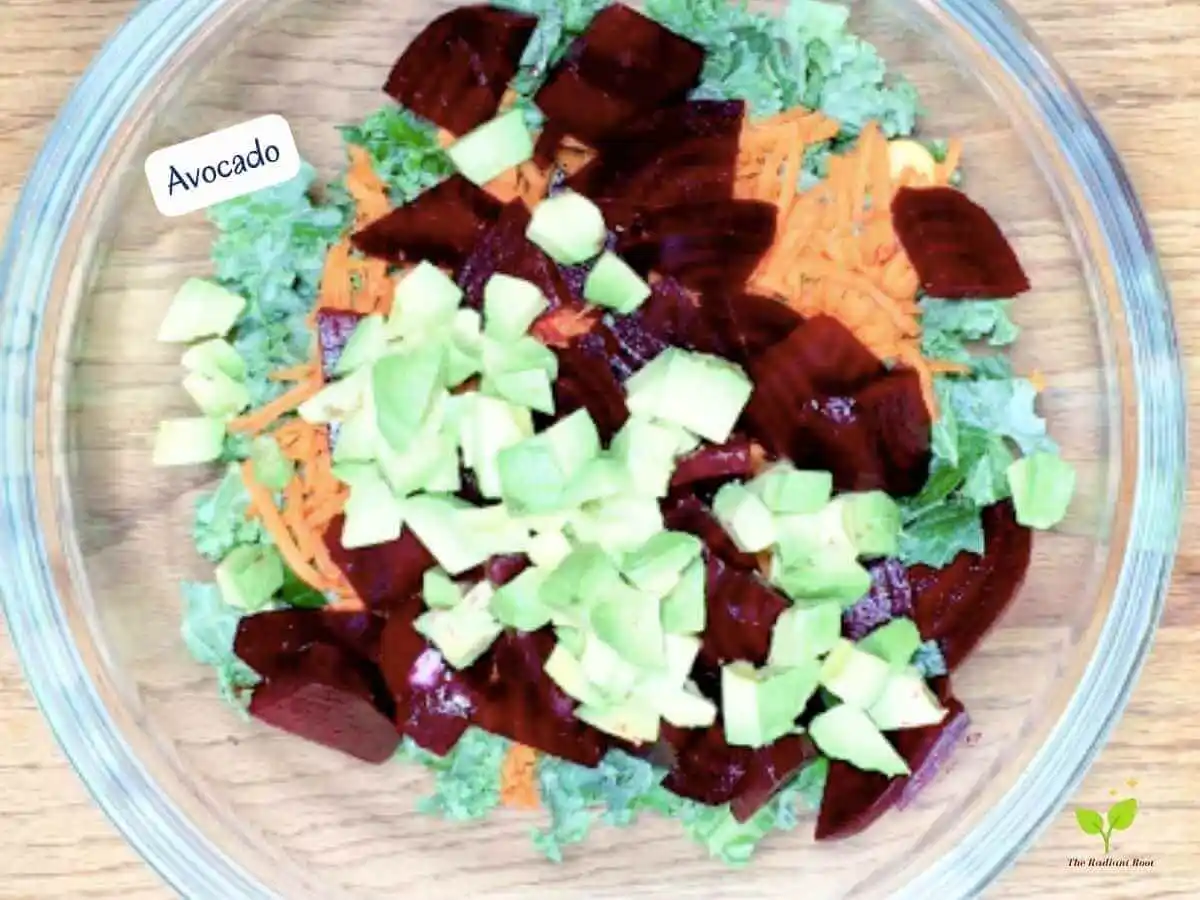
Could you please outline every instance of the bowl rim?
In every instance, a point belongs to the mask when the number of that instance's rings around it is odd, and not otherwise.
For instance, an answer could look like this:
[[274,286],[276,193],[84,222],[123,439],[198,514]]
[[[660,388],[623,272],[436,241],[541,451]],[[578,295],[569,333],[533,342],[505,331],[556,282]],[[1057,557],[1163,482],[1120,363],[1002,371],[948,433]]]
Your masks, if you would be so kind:
[[[88,674],[54,585],[35,491],[36,414],[43,318],[62,251],[82,196],[124,122],[174,57],[219,16],[226,0],[161,0],[139,5],[93,60],[57,116],[20,196],[0,259],[0,466],[4,494],[0,506],[0,569],[14,576],[0,585],[0,596],[16,650],[39,706],[68,758],[96,801],[127,840],[172,888],[185,896],[270,897],[274,895],[220,849],[161,792],[120,732]],[[903,896],[972,897],[1014,862],[1068,800],[1120,717],[1150,649],[1163,608],[1180,532],[1186,468],[1186,394],[1172,307],[1145,216],[1114,148],[1074,85],[1011,8],[1003,1],[940,0],[937,5],[971,40],[998,57],[1033,109],[1060,126],[1056,146],[1077,180],[1083,201],[1097,219],[1128,327],[1134,388],[1136,460],[1129,538],[1109,611],[1086,671],[1060,719],[1018,780],[949,853],[904,888]],[[999,848],[996,833],[1011,838]]]

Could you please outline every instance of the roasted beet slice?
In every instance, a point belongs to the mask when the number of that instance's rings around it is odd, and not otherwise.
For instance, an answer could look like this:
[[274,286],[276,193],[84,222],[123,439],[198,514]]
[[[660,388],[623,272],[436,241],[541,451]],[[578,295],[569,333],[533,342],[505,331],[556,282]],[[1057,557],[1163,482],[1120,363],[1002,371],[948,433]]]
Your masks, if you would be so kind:
[[679,488],[699,482],[749,477],[754,473],[756,464],[753,444],[748,438],[735,437],[720,445],[706,445],[681,458],[671,479],[671,488]]
[[234,644],[234,653],[255,671],[268,678],[291,665],[297,656],[317,643],[333,643],[365,662],[378,663],[382,619],[368,611],[321,609],[287,609],[266,611],[243,617],[239,622]]
[[[750,293],[727,294],[723,293],[710,293],[704,297],[700,307],[702,315],[716,333],[724,336],[727,349],[721,355],[743,365],[747,365],[801,330],[804,320],[798,313],[776,299]],[[823,326],[818,325],[816,331],[823,331]]]
[[493,586],[500,587],[510,582],[516,578],[530,566],[530,561],[528,557],[522,554],[509,554],[490,558],[486,566],[486,577]]
[[384,544],[355,549],[345,549],[342,544],[343,517],[338,517],[332,522],[325,535],[325,542],[333,561],[344,574],[360,598],[372,609],[386,611],[391,605],[402,602],[421,589],[424,573],[437,562],[410,530],[405,529],[399,539]]
[[550,302],[552,310],[562,306],[576,306],[578,302],[555,263],[524,236],[530,221],[530,213],[523,201],[517,200],[505,206],[499,218],[492,227],[483,233],[458,271],[456,280],[465,293],[467,303],[476,308],[482,308],[484,287],[493,275],[500,273],[524,279],[537,285]]
[[1013,297],[1029,290],[1031,285],[1012,247],[991,215],[961,192],[948,186],[921,189],[901,188],[892,202],[892,217],[897,236],[917,272],[924,290],[931,296],[950,299]]
[[732,196],[732,178],[745,109],[742,101],[692,100],[657,110],[618,129],[599,144],[597,157],[567,180],[567,187],[593,198],[634,198],[641,196],[630,187],[636,178],[674,174],[676,166],[667,164],[667,159],[683,165],[684,174],[695,178],[702,168],[719,169],[724,181],[723,190],[708,199],[724,199]]
[[698,82],[705,56],[704,49],[621,3],[603,9],[570,48],[564,60],[552,71],[534,101],[547,116],[556,132],[568,134],[589,143],[597,143],[637,114],[682,100]]
[[725,530],[713,516],[709,507],[687,487],[669,497],[661,503],[666,529],[690,533],[699,538],[713,557],[735,568],[749,571],[757,569],[757,561],[754,556],[740,551]]
[[380,664],[384,679],[394,699],[396,728],[426,750],[442,757],[451,751],[470,724],[470,718],[476,709],[478,699],[463,675],[452,668],[437,650],[429,645],[413,628],[413,622],[424,608],[419,596],[414,594],[391,614],[383,631]]
[[323,374],[326,379],[332,377],[336,366],[346,345],[363,317],[360,313],[324,309],[317,311],[316,322]]
[[917,372],[906,368],[896,368],[855,395],[855,402],[860,418],[867,422],[884,465],[884,480],[880,487],[896,497],[918,494],[928,479],[931,456],[932,423]]
[[603,441],[608,442],[626,422],[629,415],[625,400],[625,393],[611,367],[617,358],[609,356],[603,336],[593,332],[572,343],[569,347],[555,350],[559,363],[559,374],[553,388],[558,416],[565,416],[580,409],[586,409],[595,423]]
[[924,566],[910,567],[908,576],[913,588],[914,617],[923,638],[939,642],[948,668],[952,671],[962,663],[1011,602],[1024,580],[1031,558],[1032,532],[1017,523],[1012,503],[1005,501],[984,510],[985,551],[982,557],[966,552],[959,554],[949,566],[939,570]]
[[940,725],[891,733],[889,737],[912,771],[913,776],[891,779],[879,773],[861,771],[842,761],[832,760],[816,828],[816,839],[820,841],[849,837],[861,832],[903,799],[911,799],[911,786],[921,787],[929,782],[944,763],[966,730],[968,719],[962,704],[943,690],[942,701],[949,711],[945,720]]
[[682,285],[704,292],[737,290],[743,286],[774,239],[778,209],[771,204],[754,201],[728,199],[714,202],[639,209],[626,230],[618,234],[616,249],[631,265],[644,272],[652,270],[675,277]]
[[434,20],[410,44],[395,64],[383,89],[403,106],[460,137],[496,115],[503,94],[517,71],[522,54],[537,24],[536,18],[483,5],[460,7]]
[[913,616],[913,591],[908,576],[908,571],[897,559],[885,559],[871,562],[867,565],[872,577],[872,584],[869,593],[843,614],[843,634],[851,640],[858,641],[893,619]]
[[706,589],[707,621],[699,657],[699,663],[713,668],[735,661],[747,661],[757,665],[765,664],[769,653],[772,630],[778,618],[791,605],[784,597],[753,572],[737,569],[709,555]]
[[376,705],[372,686],[349,653],[329,644],[314,644],[297,656],[291,666],[263,682],[254,690],[249,710],[253,716],[275,727],[371,763],[387,762],[396,751],[400,736],[392,722]]
[[483,233],[499,219],[504,205],[458,174],[421,194],[412,201],[399,207],[352,236],[352,243],[365,254],[394,262],[427,260],[436,264],[457,267],[465,260]]
[[664,787],[682,797],[713,806],[729,802],[734,798],[752,764],[754,753],[750,748],[730,746],[725,739],[723,724],[719,721],[709,728],[702,730],[663,729],[664,736],[673,751],[673,762],[663,783]]
[[731,811],[738,822],[745,822],[772,800],[817,753],[809,737],[801,735],[787,735],[769,746],[755,751],[743,780],[737,785],[736,795],[731,804]]
[[480,699],[473,721],[482,728],[557,757],[588,766],[598,766],[610,742],[603,734],[578,720],[574,715],[575,703],[544,671],[544,665],[556,643],[552,630],[545,629],[534,633],[507,632],[496,641],[491,650],[463,675]]

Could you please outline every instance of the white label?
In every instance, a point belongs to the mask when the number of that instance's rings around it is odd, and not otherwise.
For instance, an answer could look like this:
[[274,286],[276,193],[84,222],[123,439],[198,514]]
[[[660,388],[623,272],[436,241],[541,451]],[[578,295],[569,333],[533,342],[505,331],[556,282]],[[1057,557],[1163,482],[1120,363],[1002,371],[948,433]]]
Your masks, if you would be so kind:
[[165,216],[174,217],[200,210],[224,201],[283,183],[299,175],[301,161],[290,126],[282,116],[275,114],[258,118],[156,151],[146,159],[145,170],[157,208]]

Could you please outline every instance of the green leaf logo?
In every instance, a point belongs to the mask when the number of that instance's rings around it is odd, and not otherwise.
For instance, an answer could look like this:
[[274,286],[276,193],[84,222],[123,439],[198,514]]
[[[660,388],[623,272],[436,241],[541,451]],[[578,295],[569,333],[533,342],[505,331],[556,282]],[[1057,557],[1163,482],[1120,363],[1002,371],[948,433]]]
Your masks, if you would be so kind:
[[1104,854],[1109,855],[1111,848],[1111,836],[1113,831],[1123,831],[1129,829],[1137,817],[1138,803],[1133,797],[1115,803],[1110,807],[1106,816],[1102,816],[1096,811],[1084,808],[1076,809],[1075,814],[1077,822],[1082,832],[1089,835],[1097,835],[1101,837],[1104,847]]
[[1101,835],[1104,831],[1104,818],[1097,812],[1090,809],[1076,809],[1075,815],[1080,828],[1085,834],[1092,835]]
[[1138,806],[1136,799],[1130,798],[1118,802],[1112,805],[1106,815],[1110,830],[1123,831],[1130,828],[1137,816]]

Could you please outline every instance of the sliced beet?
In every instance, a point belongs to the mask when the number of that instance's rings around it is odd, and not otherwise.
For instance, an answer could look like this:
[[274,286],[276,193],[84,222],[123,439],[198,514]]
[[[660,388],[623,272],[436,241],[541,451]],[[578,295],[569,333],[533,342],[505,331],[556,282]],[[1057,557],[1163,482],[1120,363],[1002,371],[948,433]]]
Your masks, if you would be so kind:
[[618,234],[616,251],[641,272],[653,270],[675,277],[683,286],[704,292],[737,290],[742,287],[774,240],[778,209],[771,204],[755,201],[726,199],[714,202],[639,209],[626,230]]
[[328,644],[315,644],[297,656],[292,666],[263,682],[254,690],[249,709],[251,715],[275,727],[371,763],[382,763],[392,759],[401,737],[392,722],[377,706],[370,681],[363,676],[353,657],[345,651]]
[[507,584],[517,577],[531,565],[528,557],[522,554],[510,554],[491,557],[486,566],[486,578],[495,587],[500,587]]
[[723,444],[703,446],[680,459],[671,480],[671,488],[678,488],[700,482],[750,477],[755,471],[754,445],[749,439],[736,436]]
[[605,735],[578,720],[574,715],[575,703],[544,671],[544,665],[557,642],[551,629],[531,633],[505,632],[493,645],[492,649],[463,675],[479,699],[473,721],[482,728],[551,755],[587,766],[598,766],[609,744]]
[[715,806],[729,802],[733,799],[751,766],[754,754],[750,748],[730,746],[725,739],[723,723],[719,722],[704,730],[662,729],[673,751],[673,762],[662,785],[677,795],[703,804]]
[[336,644],[365,663],[377,664],[379,657],[379,642],[383,619],[369,612],[322,608],[272,610],[245,616],[239,621],[234,643],[234,652],[239,658],[262,676],[269,678],[291,665],[298,655],[318,643]]
[[378,545],[348,550],[342,544],[342,530],[345,518],[339,516],[330,525],[325,535],[325,542],[333,561],[343,573],[358,595],[371,609],[385,611],[392,605],[402,602],[420,590],[425,572],[437,562],[410,530],[404,529],[399,539]]
[[482,308],[484,288],[493,275],[500,273],[524,279],[537,285],[550,302],[550,309],[578,305],[579,301],[573,294],[555,263],[525,236],[530,220],[530,213],[523,201],[517,200],[506,205],[494,225],[482,234],[458,271],[456,279],[466,294],[466,302],[474,308]]
[[[788,339],[804,325],[804,319],[792,309],[776,299],[750,293],[710,293],[704,297],[700,307],[702,315],[716,333],[724,336],[724,343],[728,349],[720,355],[745,366]],[[815,331],[819,333],[824,328],[819,324]]]
[[363,317],[360,313],[324,309],[319,309],[316,316],[316,325],[323,373],[326,380],[334,376],[334,370],[346,345]]
[[483,233],[499,219],[504,205],[460,175],[454,175],[351,236],[352,242],[362,253],[394,262],[427,260],[435,264],[456,267],[462,264]]
[[861,420],[867,421],[884,468],[884,480],[879,486],[894,496],[910,496],[919,493],[928,479],[931,459],[932,423],[919,378],[915,370],[899,367],[854,395]]
[[1031,558],[1032,532],[1017,522],[1011,501],[1003,501],[984,510],[985,551],[982,557],[968,552],[960,553],[949,566],[940,570],[918,565],[910,567],[908,576],[913,588],[914,617],[923,638],[939,642],[948,668],[952,671],[961,664],[1012,601],[1024,580]]
[[867,566],[872,578],[871,591],[843,614],[843,634],[851,640],[858,641],[893,619],[913,616],[913,591],[908,576],[908,571],[897,559],[885,559],[871,562]]
[[383,631],[380,666],[385,681],[394,699],[396,728],[426,750],[442,757],[449,753],[470,725],[470,718],[476,709],[478,698],[462,674],[453,669],[436,649],[430,646],[413,627],[414,620],[425,609],[420,597],[414,594],[392,612]]
[[483,5],[457,8],[436,19],[415,38],[396,62],[384,87],[385,92],[407,108],[457,136],[461,136],[495,116],[504,93],[516,73],[524,50],[537,24],[537,18]]
[[738,822],[745,822],[766,805],[818,754],[809,737],[802,735],[787,735],[769,746],[755,751],[743,779],[736,788],[736,795],[731,804],[731,811]]
[[565,416],[580,409],[586,409],[595,423],[603,441],[608,442],[627,421],[629,414],[626,405],[625,392],[613,371],[612,364],[616,358],[609,356],[603,336],[593,332],[575,341],[568,347],[554,350],[559,362],[559,374],[554,386],[556,411],[559,416]]
[[[567,180],[567,187],[594,199],[638,197],[638,192],[630,188],[637,177],[677,173],[681,161],[687,163],[678,174],[695,177],[701,167],[696,164],[703,160],[709,168],[720,168],[724,188],[707,199],[724,199],[732,196],[732,181],[745,110],[743,101],[691,100],[662,108],[628,123],[608,136],[597,148],[597,157]],[[668,165],[666,161],[675,158],[675,164]]]
[[924,290],[931,296],[948,299],[1013,297],[1029,290],[1031,285],[1014,250],[991,215],[961,192],[948,186],[921,189],[901,188],[892,201],[892,217],[897,236],[917,272]]
[[712,514],[710,508],[692,492],[690,488],[686,487],[680,491],[674,492],[661,504],[666,528],[695,535],[702,541],[710,555],[732,567],[748,571],[756,570],[758,563],[756,558],[739,550],[725,530]]
[[900,754],[908,764],[913,776],[890,779],[879,773],[861,771],[840,760],[832,760],[818,818],[815,837],[819,841],[849,837],[861,832],[898,803],[912,784],[922,786],[930,781],[942,765],[965,730],[967,722],[965,709],[956,698],[945,696],[941,700],[949,711],[945,720],[936,726],[890,733],[889,737]]
[[534,101],[547,116],[556,131],[595,144],[636,115],[683,99],[698,82],[705,57],[704,49],[623,4],[615,4],[602,10],[569,49],[565,59],[552,71]]
[[764,665],[768,658],[773,627],[780,616],[791,604],[754,572],[734,568],[714,556],[709,556],[706,589],[707,620],[698,663],[714,668],[736,661],[746,661],[756,665]]

